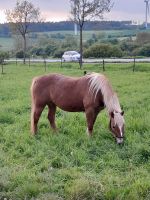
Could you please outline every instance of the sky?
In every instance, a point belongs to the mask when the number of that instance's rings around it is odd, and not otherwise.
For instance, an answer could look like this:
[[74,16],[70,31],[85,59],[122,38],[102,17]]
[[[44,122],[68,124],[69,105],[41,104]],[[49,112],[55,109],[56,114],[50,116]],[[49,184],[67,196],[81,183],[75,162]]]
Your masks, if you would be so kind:
[[[138,23],[143,23],[145,20],[145,5],[144,0],[113,0],[114,4],[113,8],[111,9],[110,13],[104,14],[104,20],[113,20],[120,21],[127,20],[131,20]],[[37,7],[39,7],[43,18],[47,21],[55,22],[58,21],[68,20],[70,15],[70,1],[68,0],[28,0],[31,2]],[[5,10],[7,9],[11,9],[15,8],[16,0],[0,0],[0,23],[5,23],[6,21],[5,14]],[[148,23],[150,20],[150,14],[148,17]]]

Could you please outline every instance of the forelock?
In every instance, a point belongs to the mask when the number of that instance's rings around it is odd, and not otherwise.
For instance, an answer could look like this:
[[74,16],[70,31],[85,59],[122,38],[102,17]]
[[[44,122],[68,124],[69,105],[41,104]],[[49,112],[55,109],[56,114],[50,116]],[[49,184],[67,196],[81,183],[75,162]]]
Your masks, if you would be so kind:
[[124,117],[119,113],[114,113],[114,120],[116,125],[117,123],[118,127],[122,127],[123,126],[125,122],[124,121]]

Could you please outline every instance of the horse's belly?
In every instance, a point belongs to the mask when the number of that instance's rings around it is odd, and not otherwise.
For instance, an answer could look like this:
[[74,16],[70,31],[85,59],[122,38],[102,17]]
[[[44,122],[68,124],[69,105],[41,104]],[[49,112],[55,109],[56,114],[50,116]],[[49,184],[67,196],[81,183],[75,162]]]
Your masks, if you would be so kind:
[[62,103],[58,102],[60,103],[55,102],[56,106],[57,106],[61,109],[65,111],[72,112],[80,112],[84,111],[84,107],[82,102],[78,102],[74,103],[73,102],[71,103],[65,102],[67,103]]
[[78,105],[57,105],[59,108],[65,111],[72,112],[80,112],[84,111],[84,107],[81,105],[76,106]]
[[[80,112],[84,111],[83,99],[84,95],[84,94],[80,93],[82,92],[76,91],[77,90],[71,88],[69,91],[67,89],[62,92],[58,87],[53,94],[51,94],[50,98],[53,103],[60,108],[65,111],[74,112]],[[61,89],[61,86],[60,87]]]

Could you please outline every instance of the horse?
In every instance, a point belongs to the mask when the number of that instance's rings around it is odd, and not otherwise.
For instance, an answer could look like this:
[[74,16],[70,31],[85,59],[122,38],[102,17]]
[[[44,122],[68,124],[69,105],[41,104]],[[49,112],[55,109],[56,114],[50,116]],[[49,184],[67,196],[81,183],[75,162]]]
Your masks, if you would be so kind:
[[124,111],[122,111],[120,105],[116,92],[114,92],[110,83],[106,76],[102,74],[93,72],[92,73],[88,73],[81,77],[71,77],[60,74],[55,73],[41,76],[33,78],[31,86],[32,109],[31,110],[31,131],[34,136],[37,132],[37,125],[41,114],[46,105],[48,106],[48,119],[50,123],[51,128],[55,131],[57,130],[55,121],[56,106],[65,111],[72,112],[85,112],[87,124],[87,132],[89,136],[92,136],[93,131],[93,127],[96,119],[99,112],[106,108],[108,115],[110,119],[109,124],[109,128],[117,143],[119,144],[123,143],[125,122],[124,119]]

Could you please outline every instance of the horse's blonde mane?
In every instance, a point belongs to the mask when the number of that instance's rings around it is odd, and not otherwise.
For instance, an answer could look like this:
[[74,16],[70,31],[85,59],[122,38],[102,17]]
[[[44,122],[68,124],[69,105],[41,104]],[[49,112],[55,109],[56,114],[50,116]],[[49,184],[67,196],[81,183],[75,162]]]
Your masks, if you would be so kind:
[[119,102],[117,95],[113,90],[111,85],[110,84],[108,80],[104,75],[97,73],[93,73],[95,72],[86,75],[89,80],[89,92],[91,92],[95,99],[96,97],[98,92],[101,91],[102,95],[103,95],[104,103],[108,112],[117,111],[117,112],[121,112],[121,110]]

